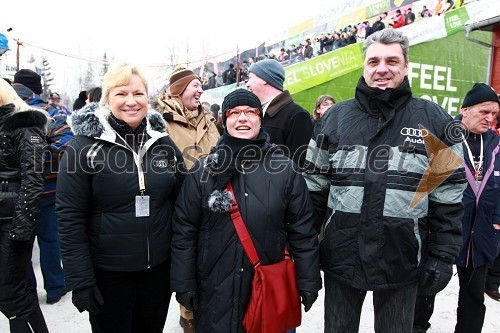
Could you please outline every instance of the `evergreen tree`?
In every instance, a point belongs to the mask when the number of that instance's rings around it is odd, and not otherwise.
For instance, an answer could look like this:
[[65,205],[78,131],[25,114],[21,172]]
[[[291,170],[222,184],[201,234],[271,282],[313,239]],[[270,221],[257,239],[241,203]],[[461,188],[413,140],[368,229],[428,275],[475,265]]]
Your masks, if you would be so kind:
[[42,67],[40,75],[41,75],[43,82],[43,86],[42,99],[47,100],[48,97],[51,92],[51,87],[54,83],[54,79],[52,75],[52,70],[49,62],[47,58],[44,56],[42,60]]
[[107,72],[108,71],[109,63],[108,61],[106,52],[105,52],[102,59],[102,64],[101,71],[99,77],[99,82],[102,82],[104,76]]
[[84,90],[88,90],[93,87],[96,86],[94,76],[94,68],[91,62],[89,60],[86,73],[83,79],[82,85]]

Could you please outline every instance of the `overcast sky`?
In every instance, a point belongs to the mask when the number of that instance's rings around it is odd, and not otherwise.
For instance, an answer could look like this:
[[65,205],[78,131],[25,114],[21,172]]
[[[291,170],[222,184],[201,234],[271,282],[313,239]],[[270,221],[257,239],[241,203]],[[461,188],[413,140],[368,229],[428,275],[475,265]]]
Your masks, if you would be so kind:
[[[168,55],[175,54],[178,62],[185,62],[188,53],[190,61],[202,59],[208,55],[223,55],[226,59],[233,55],[238,46],[241,51],[253,47],[274,35],[338,5],[345,0],[309,0],[299,5],[297,3],[268,0],[233,1],[229,0],[214,1],[206,0],[173,1],[143,0],[89,0],[79,1],[47,0],[41,1],[27,0],[23,1],[5,0],[1,7],[0,32],[37,47],[26,45],[20,49],[21,54],[26,55],[44,48],[59,53],[100,60],[106,50],[109,59],[123,59],[144,65],[171,64],[172,60]],[[78,73],[84,72],[86,63],[49,52],[44,52],[57,76],[63,71],[66,76],[78,69]],[[67,86],[67,82],[56,76],[56,86]],[[11,60],[15,53],[15,45],[10,45],[11,49]],[[12,32],[6,33],[7,28],[12,28]]]
[[188,40],[192,58],[202,57],[206,54],[220,54],[233,49],[252,46],[261,42],[277,31],[288,29],[292,26],[317,15],[326,8],[331,8],[336,1],[310,0],[300,5],[280,1],[258,0],[247,1],[173,0],[166,1],[140,0],[133,1],[87,0],[78,2],[58,0],[50,0],[40,1],[29,0],[25,1],[5,1],[2,5],[2,17],[0,21],[0,31],[4,33],[7,27],[13,28],[11,36],[32,44],[65,53],[78,54],[100,58],[104,50],[117,57],[139,62],[156,63],[163,61],[162,54],[174,47],[182,47],[179,52],[186,53],[185,46]]

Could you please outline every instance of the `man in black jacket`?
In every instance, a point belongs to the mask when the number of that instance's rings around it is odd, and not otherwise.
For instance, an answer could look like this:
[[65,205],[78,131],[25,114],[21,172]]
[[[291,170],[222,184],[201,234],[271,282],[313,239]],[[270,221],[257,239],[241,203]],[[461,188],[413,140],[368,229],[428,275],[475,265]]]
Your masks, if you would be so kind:
[[234,64],[230,63],[232,64],[229,64],[229,68],[224,71],[222,75],[223,81],[225,85],[227,85],[235,83],[236,81],[237,74],[235,69],[234,68]]
[[442,108],[433,102],[413,97],[407,76],[409,41],[400,31],[385,29],[369,36],[364,45],[363,75],[357,84],[355,98],[334,105],[324,117],[318,135],[314,132],[306,160],[307,168],[306,181],[318,215],[324,222],[324,237],[321,243],[321,266],[325,274],[325,332],[358,332],[362,306],[367,291],[373,291],[375,332],[411,332],[417,286],[435,294],[446,286],[452,275],[452,265],[461,247],[460,222],[463,214],[462,195],[465,183],[460,140],[451,140],[446,134],[452,119]]
[[302,169],[308,144],[311,137],[313,126],[311,118],[308,112],[294,102],[289,92],[284,89],[285,72],[283,67],[278,61],[271,59],[265,59],[252,64],[249,70],[249,79],[245,85],[258,97],[262,104],[264,115],[262,126],[270,136],[270,142],[282,146],[288,156]]
[[385,13],[376,18],[378,19],[373,23],[372,28],[372,33],[382,30],[385,28],[385,24],[384,24],[382,15],[388,16],[387,15],[387,13]]

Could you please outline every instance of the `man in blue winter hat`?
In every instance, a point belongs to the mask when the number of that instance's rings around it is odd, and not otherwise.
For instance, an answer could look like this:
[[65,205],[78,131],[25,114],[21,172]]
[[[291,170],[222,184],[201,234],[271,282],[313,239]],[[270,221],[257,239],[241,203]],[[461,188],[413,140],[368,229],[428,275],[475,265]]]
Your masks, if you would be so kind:
[[284,89],[285,71],[281,64],[276,60],[272,59],[265,59],[252,64],[249,69],[249,78],[245,86],[256,95],[262,104],[264,115],[262,126],[270,136],[270,142],[282,146],[288,156],[301,168],[303,167],[307,146],[311,137],[313,128],[313,124],[309,113],[300,106],[294,102],[289,92]]

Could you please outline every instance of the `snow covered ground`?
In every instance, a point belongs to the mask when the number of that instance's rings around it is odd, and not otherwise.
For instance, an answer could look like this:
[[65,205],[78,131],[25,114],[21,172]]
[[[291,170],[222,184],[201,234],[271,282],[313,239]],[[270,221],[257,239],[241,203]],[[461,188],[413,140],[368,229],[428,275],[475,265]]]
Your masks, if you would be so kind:
[[[87,312],[80,314],[72,304],[70,294],[65,295],[58,304],[50,305],[45,304],[45,293],[38,261],[38,251],[35,247],[33,261],[38,282],[38,293],[44,315],[51,333],[91,333]],[[436,298],[435,311],[431,321],[432,326],[428,333],[448,333],[453,332],[456,318],[456,309],[458,290],[458,276],[454,275],[448,286]],[[296,331],[307,333],[323,332],[323,300],[324,294],[322,290],[317,301],[308,313],[304,313],[302,326]],[[500,302],[495,302],[485,295],[485,303],[487,308],[485,322],[483,328],[483,333],[500,333]],[[360,326],[360,332],[373,332],[373,311],[371,293],[368,293],[363,309]],[[173,296],[164,331],[166,333],[183,333],[178,323],[179,317],[179,307]],[[4,316],[0,316],[0,333],[9,333],[8,321]]]

